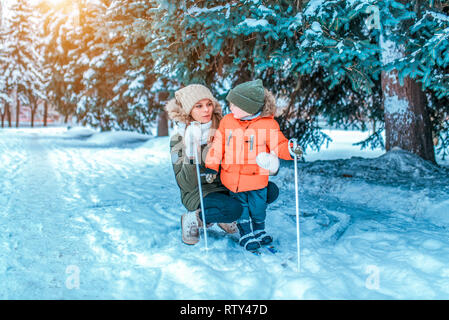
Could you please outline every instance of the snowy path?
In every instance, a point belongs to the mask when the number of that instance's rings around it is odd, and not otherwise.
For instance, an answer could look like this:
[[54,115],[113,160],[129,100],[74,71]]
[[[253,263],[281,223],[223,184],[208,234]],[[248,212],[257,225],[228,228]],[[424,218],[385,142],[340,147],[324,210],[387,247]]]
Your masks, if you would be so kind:
[[[100,148],[73,148],[64,140],[41,138],[36,134],[3,135],[0,140],[2,185],[1,192],[2,221],[0,228],[1,244],[5,247],[1,254],[1,281],[0,296],[4,298],[118,298],[125,297],[136,289],[142,292],[136,292],[137,297],[154,297],[155,275],[159,277],[160,271],[134,262],[133,250],[141,251],[158,241],[155,233],[162,235],[177,227],[177,220],[174,214],[160,206],[160,202],[170,203],[170,194],[161,192],[165,186],[160,183],[167,180],[168,171],[163,171],[158,175],[145,175],[145,165],[131,167],[113,162],[126,156],[127,149],[107,150],[106,156]],[[69,290],[66,285],[67,278],[75,274],[72,270],[79,271],[79,290]],[[138,284],[126,280],[126,274],[140,275]]]
[[[374,185],[370,180],[356,177],[349,182],[335,174],[320,173],[319,165],[303,166],[301,194],[302,271],[299,275],[295,269],[296,250],[292,166],[283,167],[280,175],[273,179],[281,188],[281,197],[269,209],[267,225],[275,237],[281,253],[257,257],[243,252],[236,242],[236,236],[225,235],[216,227],[209,229],[209,252],[203,250],[203,242],[195,246],[184,246],[180,240],[180,216],[183,211],[170,163],[167,138],[153,139],[145,143],[115,146],[89,143],[89,140],[64,138],[64,128],[42,130],[2,130],[0,136],[0,299],[291,299],[314,298],[320,299],[349,298],[449,298],[449,240],[446,221],[442,225],[434,222],[440,212],[446,213],[446,200],[449,192],[444,186],[445,180],[429,182],[439,186],[437,191],[427,186],[414,187]],[[324,170],[338,167],[331,163]]]

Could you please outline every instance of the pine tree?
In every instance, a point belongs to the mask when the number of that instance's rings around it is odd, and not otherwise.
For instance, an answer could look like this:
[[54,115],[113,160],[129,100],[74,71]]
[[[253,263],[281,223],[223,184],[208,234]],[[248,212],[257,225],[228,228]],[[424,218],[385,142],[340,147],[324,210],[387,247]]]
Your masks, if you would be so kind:
[[[306,6],[308,17],[303,14],[303,3],[299,1],[238,1],[230,3],[226,1],[190,2],[160,1],[161,5],[155,12],[155,31],[157,35],[153,45],[157,69],[172,79],[176,79],[182,84],[197,82],[210,85],[218,97],[222,99],[231,86],[258,77],[263,79],[266,86],[277,94],[283,107],[283,114],[277,118],[284,132],[291,137],[300,137],[302,144],[317,148],[330,139],[321,132],[317,119],[325,113],[331,122],[348,124],[355,119],[365,121],[367,117],[378,117],[378,101],[378,93],[375,99],[366,99],[376,80],[370,73],[364,74],[360,69],[375,69],[378,51],[375,44],[370,44],[365,35],[350,48],[345,49],[343,37],[349,35],[344,23],[330,21],[324,32],[319,22],[313,20],[317,16],[324,23],[328,23],[329,16],[312,15],[313,10]],[[365,96],[357,91],[364,81],[366,85]],[[327,14],[337,16],[335,7],[329,6]],[[346,9],[344,1],[339,1],[342,16]],[[370,105],[376,106],[368,109]]]
[[[343,84],[348,77],[358,92],[365,92],[369,95],[379,85],[378,78],[382,81],[382,99],[384,112],[387,150],[397,146],[420,155],[426,159],[434,161],[431,127],[436,128],[429,120],[427,103],[422,84],[424,79],[420,77],[426,73],[418,74],[424,60],[414,59],[420,55],[428,58],[422,50],[428,47],[429,42],[425,37],[417,38],[410,26],[418,22],[417,11],[430,10],[428,1],[413,1],[406,4],[402,1],[374,1],[364,0],[327,2],[317,0],[309,1],[304,11],[304,25],[309,24],[300,43],[304,54],[299,53],[300,70],[309,75],[315,66],[323,67],[332,86]],[[445,78],[444,72],[433,66],[425,68],[438,79]],[[379,116],[379,107],[365,109],[365,114]],[[364,144],[378,141],[379,131],[376,131]],[[419,71],[411,78],[406,76],[415,70]],[[428,88],[434,90],[431,94],[438,93],[435,86]],[[410,44],[414,45],[415,53],[410,50]],[[444,58],[445,45],[440,50]],[[440,64],[444,64],[444,59],[440,59]],[[373,21],[377,28],[372,28]]]
[[[8,120],[10,128],[11,126],[11,120],[10,111],[11,113],[10,107],[12,103],[12,100],[10,96],[10,92],[12,92],[12,88],[8,84],[8,79],[5,73],[0,73],[0,105],[1,127],[3,128],[5,124],[5,120]],[[7,37],[7,33],[5,29],[5,26],[2,22],[4,17],[0,16],[0,44],[2,47],[5,45]],[[8,57],[3,49],[0,53],[0,67],[3,71],[7,68],[8,64]],[[0,1],[0,7],[3,5]]]
[[[321,120],[340,127],[357,127],[364,130],[372,126],[372,135],[360,146],[399,146],[432,160],[432,135],[439,140],[439,152],[449,146],[447,120],[448,34],[447,1],[416,0],[412,1],[343,0],[329,1],[317,0],[303,1],[239,0],[235,1],[109,0],[94,1],[78,0],[73,5],[53,9],[57,14],[46,13],[44,28],[45,33],[43,69],[51,70],[44,97],[48,97],[66,117],[73,115],[82,123],[99,127],[103,130],[120,129],[148,132],[157,118],[166,125],[162,107],[174,90],[191,83],[202,83],[211,88],[215,96],[222,101],[230,88],[241,82],[257,78],[263,79],[264,85],[277,95],[280,111],[277,118],[286,136],[300,138],[301,145],[318,148],[330,139],[320,129]],[[403,115],[412,115],[412,127],[399,129],[407,122],[394,114],[401,103],[388,104],[392,101],[401,102],[408,93],[402,89],[409,87],[417,94],[418,110],[407,110]],[[415,137],[411,143],[402,143],[407,137],[399,137],[401,132]],[[403,53],[395,57],[389,54],[397,48]],[[381,133],[384,129],[387,139],[384,144]],[[426,137],[425,143],[416,138]],[[9,62],[2,57],[1,63]]]
[[[115,73],[117,81],[113,90],[115,95],[111,103],[114,107],[114,114],[118,115],[118,122],[121,127],[127,129],[135,129],[144,133],[148,132],[151,126],[151,122],[156,120],[159,122],[158,126],[167,126],[167,121],[162,110],[163,103],[168,99],[167,93],[169,89],[163,79],[166,76],[156,72],[154,57],[152,53],[152,45],[155,40],[152,28],[154,18],[152,12],[155,8],[156,2],[129,1],[117,0],[110,5],[106,18],[108,22],[108,31],[113,34],[113,49],[118,58],[126,67]],[[165,135],[169,133],[158,130],[157,135]]]
[[76,74],[78,66],[72,52],[83,49],[78,47],[78,43],[74,39],[74,31],[77,20],[76,17],[60,11],[49,11],[46,30],[47,32],[47,37],[45,49],[46,55],[46,59],[49,63],[51,70],[51,77],[48,86],[48,96],[53,105],[55,105],[57,111],[63,115],[66,119],[75,113],[78,100],[78,95],[81,89],[80,81]]
[[1,61],[5,68],[4,75],[6,79],[6,85],[7,89],[15,90],[16,94],[15,100],[16,108],[16,127],[19,127],[20,104],[24,102],[29,103],[29,96],[37,97],[41,96],[40,88],[42,87],[41,61],[36,49],[37,40],[35,34],[36,26],[32,8],[27,0],[17,0],[11,7],[10,17],[4,21],[5,34],[4,43]]

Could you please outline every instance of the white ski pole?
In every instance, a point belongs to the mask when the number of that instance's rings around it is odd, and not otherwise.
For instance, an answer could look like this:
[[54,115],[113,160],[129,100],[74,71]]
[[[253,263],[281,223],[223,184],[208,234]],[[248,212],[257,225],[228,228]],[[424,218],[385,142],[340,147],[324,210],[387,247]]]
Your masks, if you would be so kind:
[[[205,242],[205,249],[208,250],[208,243],[207,238],[206,223],[204,206],[203,199],[202,186],[201,181],[200,170],[199,168],[200,164],[198,155],[200,148],[200,146],[196,145],[196,142],[195,145],[195,153],[194,151],[195,156],[196,174],[197,172],[198,185],[200,201],[201,214],[202,214],[203,229]],[[200,126],[199,122],[194,121],[190,124],[196,126]]]
[[298,156],[293,150],[297,149],[298,143],[296,139],[290,139],[288,145],[289,150],[290,154],[294,157],[295,175],[295,189],[296,211],[296,220],[297,242],[297,264],[298,272],[300,272],[300,239],[299,218],[299,208],[298,187],[298,179],[297,160]]

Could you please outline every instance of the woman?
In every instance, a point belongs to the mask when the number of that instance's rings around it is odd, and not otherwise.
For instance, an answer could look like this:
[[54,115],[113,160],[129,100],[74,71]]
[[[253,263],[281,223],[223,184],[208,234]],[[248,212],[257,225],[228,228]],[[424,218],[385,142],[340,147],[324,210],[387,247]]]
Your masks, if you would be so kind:
[[[199,241],[199,229],[203,224],[200,213],[200,199],[194,158],[195,146],[201,145],[201,155],[206,155],[222,117],[222,110],[220,105],[207,87],[197,84],[192,84],[175,92],[175,98],[169,101],[166,108],[169,118],[177,122],[180,128],[179,132],[172,136],[170,140],[170,149],[175,177],[181,193],[181,200],[188,212],[182,215],[181,221],[182,233],[182,239],[184,243],[193,245]],[[204,157],[200,156],[201,163],[200,170],[206,224],[218,223],[221,228],[229,233],[237,232],[235,221],[239,219],[243,211],[242,205],[230,196],[228,190],[222,185],[218,176],[205,174]],[[275,185],[270,183],[268,193],[268,203],[272,202],[277,198],[279,190]]]

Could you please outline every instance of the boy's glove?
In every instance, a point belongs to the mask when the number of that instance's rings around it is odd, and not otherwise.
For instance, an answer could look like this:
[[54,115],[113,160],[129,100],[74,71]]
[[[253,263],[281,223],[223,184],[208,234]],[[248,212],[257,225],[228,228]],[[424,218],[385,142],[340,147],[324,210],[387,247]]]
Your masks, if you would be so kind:
[[189,158],[193,158],[195,156],[195,152],[197,152],[197,149],[201,142],[201,128],[199,124],[199,122],[193,122],[185,129],[184,139],[186,156]]
[[205,178],[207,183],[211,183],[215,180],[218,173],[215,170],[207,168],[205,170],[206,175]]
[[292,157],[294,157],[301,158],[303,154],[303,150],[302,149],[298,143],[297,139],[293,138],[289,140],[288,145],[288,149],[291,156]]
[[269,171],[269,175],[276,175],[279,169],[279,160],[276,154],[272,151],[271,153],[261,152],[263,153],[258,154],[256,158],[256,162],[260,167]]
[[297,145],[292,151],[296,154],[298,158],[301,158],[303,154],[303,148],[302,150],[301,146]]

